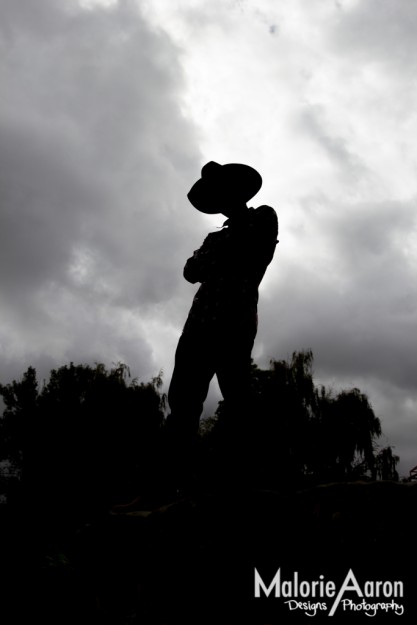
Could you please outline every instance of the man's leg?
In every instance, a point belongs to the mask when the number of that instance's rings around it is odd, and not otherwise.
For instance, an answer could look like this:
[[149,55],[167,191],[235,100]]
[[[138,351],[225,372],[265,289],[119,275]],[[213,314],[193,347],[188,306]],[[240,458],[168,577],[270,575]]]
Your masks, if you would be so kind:
[[171,412],[167,419],[167,427],[176,431],[180,437],[195,438],[199,425],[199,421],[208,392],[210,383],[215,373],[215,360],[213,354],[213,342],[207,334],[190,333],[181,335],[175,355],[175,365],[168,393],[168,400]]
[[256,326],[235,324],[235,327],[222,333],[218,342],[218,348],[216,354],[216,364],[215,369],[221,391],[228,409],[235,407],[239,409],[245,407],[251,395],[251,354],[256,334]]
[[191,483],[195,464],[193,457],[197,440],[199,421],[208,392],[210,383],[215,373],[215,362],[213,354],[213,341],[207,334],[191,333],[183,333],[179,340],[175,357],[175,365],[168,393],[170,412],[166,420],[163,433],[162,458],[160,465],[165,475],[164,481],[170,489],[185,487]]
[[251,459],[253,455],[255,442],[253,438],[253,422],[255,409],[255,399],[251,373],[251,353],[256,333],[256,327],[241,327],[237,326],[222,339],[217,359],[216,372],[219,384],[224,400],[224,410],[219,423],[220,430],[219,467],[221,474],[221,483],[227,488],[239,489],[246,488],[252,483],[253,465]]

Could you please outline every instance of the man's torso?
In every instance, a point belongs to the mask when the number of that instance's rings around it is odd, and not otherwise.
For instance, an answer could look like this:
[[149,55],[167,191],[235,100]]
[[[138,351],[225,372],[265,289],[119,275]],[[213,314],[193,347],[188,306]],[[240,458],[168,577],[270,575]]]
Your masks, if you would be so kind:
[[257,320],[258,287],[274,254],[278,232],[278,222],[276,212],[270,206],[262,206],[257,209],[249,208],[242,219],[226,221],[222,230],[208,235],[203,244],[186,263],[183,275],[191,282],[202,282],[196,294],[183,332],[227,329],[232,324],[241,324],[256,328]]

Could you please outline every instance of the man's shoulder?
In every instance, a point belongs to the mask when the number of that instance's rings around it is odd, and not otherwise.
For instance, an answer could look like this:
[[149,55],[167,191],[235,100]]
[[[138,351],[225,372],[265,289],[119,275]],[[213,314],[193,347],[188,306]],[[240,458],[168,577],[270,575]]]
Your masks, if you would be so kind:
[[278,232],[278,219],[276,211],[271,206],[265,205],[260,206],[252,209],[252,220],[254,224],[263,229],[272,230]]
[[251,210],[253,210],[253,214],[256,218],[269,219],[277,219],[277,214],[274,208],[268,205],[262,205],[260,206]]

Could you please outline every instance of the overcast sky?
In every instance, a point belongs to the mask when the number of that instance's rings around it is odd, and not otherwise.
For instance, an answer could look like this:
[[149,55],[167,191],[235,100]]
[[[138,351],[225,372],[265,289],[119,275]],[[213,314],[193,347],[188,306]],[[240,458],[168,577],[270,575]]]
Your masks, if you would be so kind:
[[[125,362],[140,380],[147,381],[162,368],[167,385],[171,376],[175,347],[196,288],[182,279],[183,263],[223,218],[204,216],[193,209],[185,196],[206,161],[243,162],[258,168],[265,183],[250,205],[270,204],[278,211],[280,230],[278,250],[261,287],[260,326],[253,354],[258,365],[267,367],[270,359],[289,358],[294,350],[312,348],[315,358],[315,381],[335,389],[358,387],[369,397],[386,435],[379,443],[392,445],[401,457],[400,474],[417,464],[417,211],[417,3],[407,0],[152,0],[146,1],[0,0],[0,288],[0,381],[6,383],[33,364],[42,378],[53,367],[68,363]],[[214,384],[207,410],[215,406],[217,390]]]

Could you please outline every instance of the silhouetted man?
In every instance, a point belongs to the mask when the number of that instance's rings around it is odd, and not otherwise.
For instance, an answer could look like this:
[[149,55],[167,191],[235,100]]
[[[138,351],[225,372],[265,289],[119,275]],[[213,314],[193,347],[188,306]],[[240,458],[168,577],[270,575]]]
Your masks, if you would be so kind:
[[246,165],[234,163],[223,165],[210,161],[203,167],[201,177],[193,186],[187,196],[194,207],[205,214],[223,213],[228,218],[221,230],[208,235],[201,246],[185,264],[183,277],[191,283],[201,283],[195,297],[176,350],[175,365],[168,396],[171,413],[167,419],[167,428],[182,445],[188,445],[196,435],[201,415],[211,379],[216,374],[225,403],[237,408],[245,403],[249,384],[251,353],[257,330],[258,287],[274,254],[278,232],[278,221],[275,209],[264,205],[256,209],[247,207],[247,202],[259,191],[263,180],[256,170]]
[[[258,287],[273,256],[277,242],[278,222],[274,209],[263,205],[256,209],[247,207],[247,201],[258,192],[262,184],[262,178],[256,170],[246,165],[209,162],[202,168],[202,175],[187,194],[191,204],[201,212],[212,214],[221,213],[228,217],[221,230],[208,235],[201,246],[185,264],[184,277],[191,283],[202,283],[196,294],[176,350],[175,365],[168,394],[170,409],[163,432],[161,451],[153,468],[152,490],[164,496],[184,486],[192,472],[192,447],[197,434],[201,415],[211,379],[216,375],[225,401],[239,417],[248,410],[251,354],[257,330]],[[119,512],[127,511],[142,503],[138,497],[131,504],[116,507]]]

